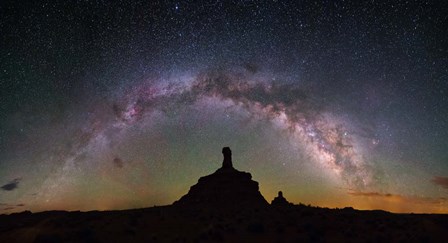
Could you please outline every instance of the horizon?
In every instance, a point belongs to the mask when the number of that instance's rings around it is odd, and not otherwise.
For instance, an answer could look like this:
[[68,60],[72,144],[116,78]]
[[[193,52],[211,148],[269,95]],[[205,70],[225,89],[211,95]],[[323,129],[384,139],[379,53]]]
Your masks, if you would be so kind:
[[249,172],[259,184],[261,194],[270,202],[280,190],[291,203],[333,208],[351,207],[363,210],[383,210],[398,213],[448,213],[448,90],[447,79],[448,53],[446,19],[447,5],[439,2],[386,1],[350,2],[244,1],[232,0],[195,3],[184,1],[122,1],[107,3],[90,2],[74,3],[0,3],[0,47],[0,214],[23,211],[128,209],[170,204],[186,193],[199,177],[213,173],[222,161],[220,150],[224,145],[232,147],[235,169]]
[[[180,197],[188,192],[188,190],[172,202],[167,204],[155,205],[151,205],[139,207],[131,208],[119,208],[97,209],[99,208],[85,209],[83,210],[78,208],[70,209],[64,208],[43,210],[37,211],[27,210],[7,212],[8,210],[5,210],[6,212],[0,213],[0,215],[7,215],[15,213],[19,213],[27,211],[34,213],[38,213],[54,211],[61,211],[74,212],[78,211],[82,212],[101,211],[99,212],[108,211],[118,211],[135,210],[148,208],[172,206],[175,201],[180,199]],[[287,200],[295,205],[304,205],[310,207],[324,208],[337,210],[347,208],[352,208],[356,210],[367,211],[372,211],[379,210],[399,214],[403,213],[408,214],[446,214],[446,211],[437,212],[415,211],[399,211],[387,210],[387,207],[371,208],[373,207],[360,208],[354,207],[351,205],[343,205],[339,203],[335,206],[315,205],[308,203],[302,202],[298,202],[290,201],[287,196],[286,199]],[[389,197],[391,198],[399,196],[391,194],[378,195],[378,193],[374,192],[366,192],[364,196],[373,197]],[[270,205],[272,200],[276,197],[278,192],[276,192],[272,199],[266,198],[263,193],[263,187],[259,182],[259,189],[262,195],[268,202]],[[355,193],[357,192],[347,192],[347,194]],[[215,170],[207,175],[211,174],[217,170]],[[397,207],[397,205],[393,205],[393,208]],[[196,183],[193,183],[189,186],[192,186]],[[254,175],[252,175],[252,179],[254,179]],[[196,181],[200,180],[198,177]],[[249,171],[243,171],[246,172],[251,172]]]

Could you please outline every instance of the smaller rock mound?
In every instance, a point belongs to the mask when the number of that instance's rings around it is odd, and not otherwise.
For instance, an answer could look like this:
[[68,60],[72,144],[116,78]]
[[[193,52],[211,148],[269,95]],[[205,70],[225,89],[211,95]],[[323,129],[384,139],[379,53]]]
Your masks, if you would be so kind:
[[282,207],[289,206],[292,204],[286,200],[283,196],[283,194],[281,190],[280,192],[279,190],[278,195],[276,198],[275,197],[271,203],[272,206],[277,207]]

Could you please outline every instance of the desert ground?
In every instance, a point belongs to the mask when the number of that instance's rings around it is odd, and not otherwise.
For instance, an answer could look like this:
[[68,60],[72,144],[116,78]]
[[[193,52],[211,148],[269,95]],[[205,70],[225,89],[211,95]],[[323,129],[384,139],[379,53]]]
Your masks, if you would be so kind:
[[269,206],[265,208],[230,210],[221,210],[214,208],[204,208],[188,209],[171,206],[166,206],[120,211],[106,211],[76,212],[54,211],[37,213],[25,212],[8,215],[0,215],[0,242],[207,242],[212,241],[235,242],[444,242],[448,236],[448,215],[396,214],[380,211],[359,211],[351,208],[337,209],[330,209],[313,207],[302,205],[289,205],[281,207]]

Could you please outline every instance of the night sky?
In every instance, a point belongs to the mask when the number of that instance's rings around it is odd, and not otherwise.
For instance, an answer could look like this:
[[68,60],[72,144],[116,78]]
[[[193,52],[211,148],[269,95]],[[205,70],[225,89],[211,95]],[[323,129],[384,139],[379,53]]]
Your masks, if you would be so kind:
[[19,211],[128,209],[170,204],[186,193],[199,177],[212,173],[222,165],[221,147],[230,146],[233,152],[233,164],[239,170],[248,171],[259,184],[261,192],[269,202],[281,189],[288,201],[324,207],[352,207],[360,209],[381,209],[396,212],[448,212],[448,3],[444,1],[283,1],[216,0],[212,1],[102,1],[60,1],[56,3],[1,1],[0,9],[0,214]]

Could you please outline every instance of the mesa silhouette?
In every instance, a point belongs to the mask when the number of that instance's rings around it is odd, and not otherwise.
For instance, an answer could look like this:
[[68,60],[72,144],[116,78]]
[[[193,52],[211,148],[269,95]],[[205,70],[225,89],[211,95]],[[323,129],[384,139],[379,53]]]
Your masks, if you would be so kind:
[[6,215],[0,215],[0,242],[206,242],[215,241],[238,242],[444,242],[447,236],[448,222],[448,215],[426,214],[395,214],[379,210],[367,211],[354,210],[353,208],[331,209],[292,204],[279,192],[270,205],[261,194],[257,182],[253,181],[250,173],[238,171],[233,166],[231,149],[225,146],[222,151],[224,157],[222,165],[216,172],[200,178],[198,182],[190,188],[189,192],[171,205],[118,211],[101,211],[79,212],[53,211],[34,213],[28,211]]

